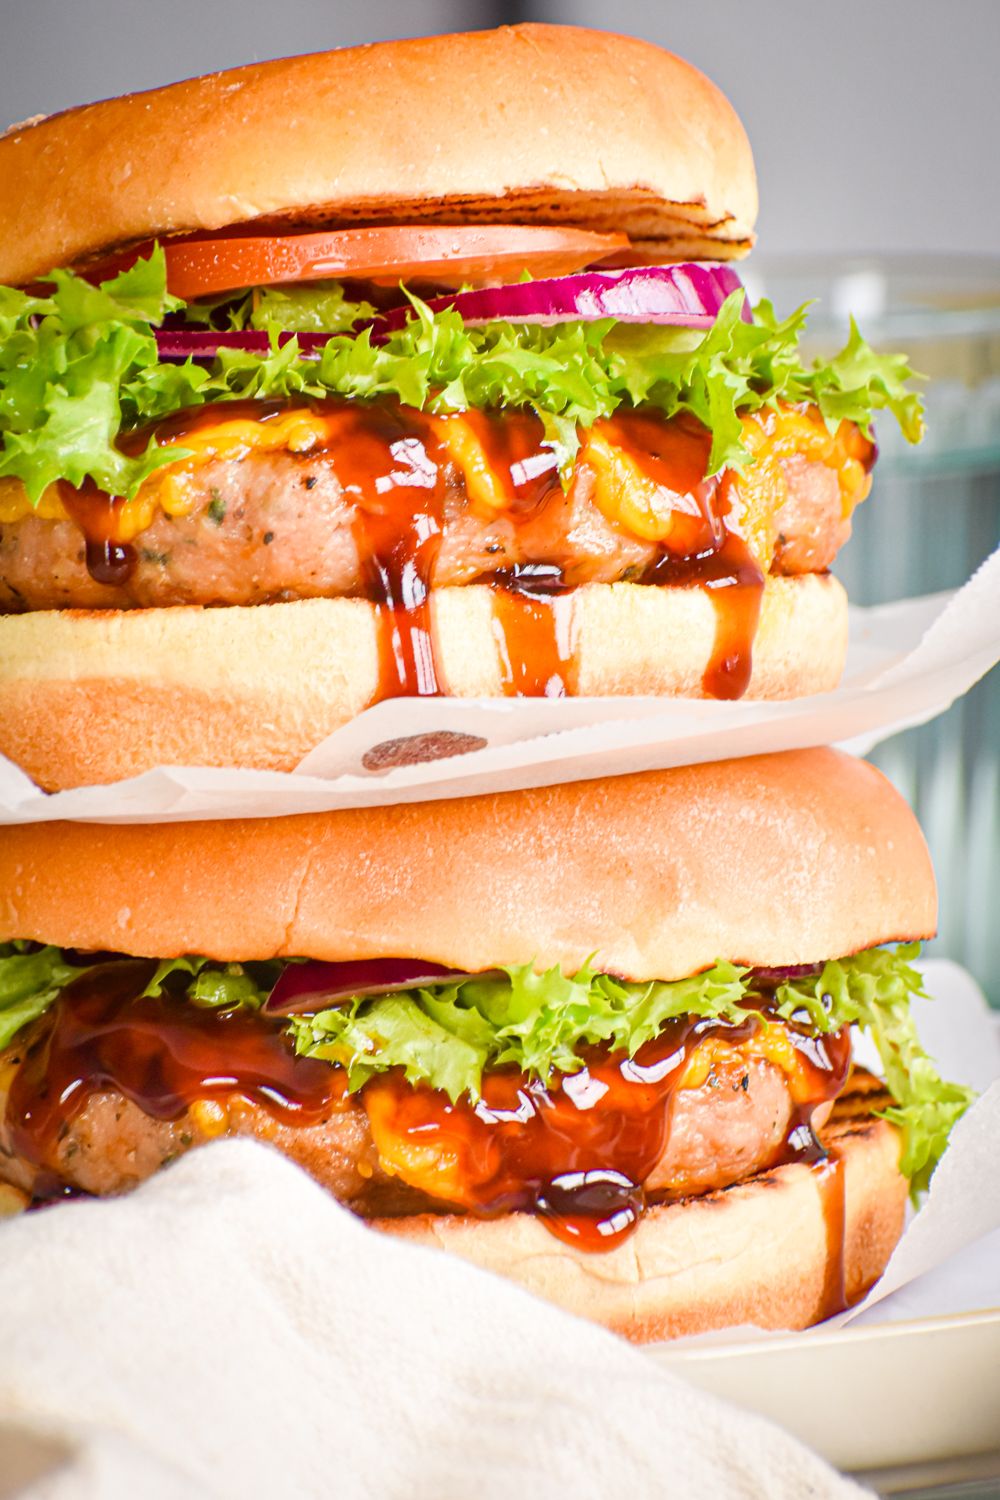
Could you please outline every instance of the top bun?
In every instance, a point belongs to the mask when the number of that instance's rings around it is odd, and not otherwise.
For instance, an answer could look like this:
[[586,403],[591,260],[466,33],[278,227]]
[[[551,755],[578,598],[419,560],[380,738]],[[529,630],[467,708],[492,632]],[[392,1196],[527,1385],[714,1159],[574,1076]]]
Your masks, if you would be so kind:
[[757,205],[753,160],[743,126],[723,94],[692,66],[648,42],[580,28],[529,24],[489,31],[382,43],[257,64],[75,109],[13,129],[0,141],[0,282],[17,284],[155,236],[220,229],[257,220],[302,228],[399,222],[561,224],[603,231],[625,231],[649,259],[731,258],[750,248]]
[[902,798],[872,766],[830,749],[813,749],[465,799],[276,818],[121,826],[45,823],[4,829],[0,835],[0,941],[21,938],[88,950],[111,950],[162,958],[197,952],[222,961],[298,955],[331,960],[385,956],[416,957],[472,971],[528,962],[575,972],[591,954],[597,968],[634,979],[686,977],[722,958],[753,965],[781,966],[822,961],[888,941],[929,936],[936,925],[936,895],[930,859],[916,820]]

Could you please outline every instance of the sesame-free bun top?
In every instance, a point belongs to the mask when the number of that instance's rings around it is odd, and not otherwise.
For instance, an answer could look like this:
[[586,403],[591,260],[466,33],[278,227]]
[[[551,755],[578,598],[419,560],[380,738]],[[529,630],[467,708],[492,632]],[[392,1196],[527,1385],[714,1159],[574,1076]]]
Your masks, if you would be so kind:
[[591,954],[596,968],[634,979],[685,977],[723,958],[754,965],[783,966],[835,958],[882,942],[931,936],[936,924],[936,894],[929,856],[915,817],[877,769],[831,749],[813,749],[476,797],[277,818],[116,826],[46,823],[0,829],[0,941],[20,938],[88,950],[110,950],[163,958],[192,952],[230,961],[297,955],[330,960],[393,956],[421,958],[472,971],[528,962],[575,972]]
[[489,31],[387,42],[255,64],[83,107],[11,129],[0,141],[0,282],[16,284],[148,238],[262,222],[306,228],[351,224],[505,222],[625,231],[648,259],[730,258],[749,249],[758,202],[751,150],[738,117],[720,91],[690,64],[645,41],[582,28],[529,24]]

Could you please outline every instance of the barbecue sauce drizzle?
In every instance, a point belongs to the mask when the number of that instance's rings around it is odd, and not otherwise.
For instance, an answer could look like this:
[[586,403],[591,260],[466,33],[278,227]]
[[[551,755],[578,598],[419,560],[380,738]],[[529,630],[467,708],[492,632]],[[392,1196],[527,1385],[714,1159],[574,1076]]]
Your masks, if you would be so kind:
[[[691,1016],[671,1021],[633,1057],[596,1048],[583,1050],[580,1072],[554,1075],[547,1085],[508,1066],[484,1075],[481,1100],[452,1103],[442,1091],[408,1083],[399,1069],[370,1080],[361,1095],[379,1152],[387,1128],[391,1141],[412,1143],[444,1173],[442,1206],[458,1204],[477,1216],[490,1217],[520,1210],[536,1213],[557,1237],[590,1252],[611,1248],[634,1230],[647,1205],[644,1185],[663,1154],[669,1138],[674,1092],[694,1049],[713,1036],[735,1045],[747,1040],[761,1023],[753,1015],[735,1024]],[[346,1103],[346,1076],[326,1062],[295,1055],[282,1021],[254,1013],[205,1009],[171,995],[142,996],[157,966],[151,961],[122,959],[99,964],[71,982],[37,1024],[8,1096],[6,1119],[12,1150],[41,1169],[36,1191],[41,1198],[64,1192],[58,1168],[59,1145],[69,1122],[97,1092],[116,1090],[153,1118],[177,1121],[199,1099],[251,1098],[284,1124],[319,1124]],[[798,1160],[814,1167],[826,1215],[828,1251],[823,1317],[844,1306],[842,1167],[823,1149],[809,1125],[814,1108],[839,1093],[850,1066],[849,1029],[820,1038],[786,1027],[808,1082],[807,1101],[794,1108],[789,1129],[767,1167]],[[721,1087],[738,1087],[728,1067],[718,1074]],[[747,1001],[767,1014],[768,995]]]
[[[632,1057],[595,1048],[582,1051],[584,1066],[577,1073],[555,1074],[547,1085],[504,1067],[484,1075],[478,1103],[463,1098],[454,1104],[438,1090],[410,1083],[393,1071],[367,1084],[366,1105],[377,1145],[382,1124],[391,1124],[390,1139],[411,1139],[421,1155],[434,1152],[443,1165],[449,1203],[460,1193],[465,1209],[486,1218],[519,1210],[539,1214],[557,1237],[591,1251],[610,1248],[633,1231],[647,1205],[644,1186],[668,1144],[675,1091],[695,1048],[711,1037],[736,1046],[750,1038],[761,1024],[752,1016],[738,1023],[695,1017],[673,1019]],[[810,1127],[811,1114],[819,1104],[833,1099],[843,1086],[851,1061],[848,1029],[828,1037],[813,1038],[787,1028],[809,1082],[808,1101],[793,1108],[788,1130],[766,1168],[800,1160],[821,1173],[830,1252],[828,1262],[839,1261],[836,1192],[827,1154]],[[717,1076],[720,1087],[740,1087],[737,1061]],[[433,1193],[433,1175],[422,1179],[426,1191]],[[832,1282],[843,1278],[834,1265]]]
[[67,1123],[95,1093],[108,1089],[121,1093],[153,1119],[178,1120],[197,1099],[225,1099],[237,1092],[264,1106],[280,1123],[310,1125],[325,1119],[345,1092],[342,1073],[319,1060],[296,1057],[282,1026],[268,1023],[249,1011],[208,1009],[163,993],[155,997],[142,995],[158,966],[153,961],[124,959],[96,965],[68,984],[42,1018],[10,1088],[6,1117],[15,1152],[53,1172],[52,1157]]
[[119,522],[125,502],[121,498],[109,496],[88,476],[78,488],[59,480],[57,487],[64,509],[83,533],[85,544],[85,560],[87,571],[96,582],[113,587],[123,586],[134,572],[137,561],[136,551],[132,544],[119,540]]
[[[447,423],[461,423],[471,430],[485,460],[493,490],[503,499],[499,517],[515,530],[531,521],[560,488],[555,455],[546,443],[543,424],[532,412],[472,412],[437,417],[386,399],[368,403],[329,400],[309,403],[328,423],[329,438],[303,454],[303,463],[330,461],[356,506],[354,529],[362,566],[362,594],[378,607],[379,683],[375,698],[440,695],[442,688],[430,603],[431,579],[440,547],[448,482],[455,480],[455,462],[447,446]],[[686,417],[667,420],[639,411],[625,411],[599,425],[643,475],[677,498],[672,528],[652,565],[627,581],[650,586],[699,585],[709,592],[716,614],[716,642],[702,682],[709,697],[740,698],[749,684],[764,575],[741,536],[727,525],[735,476],[730,472],[704,479],[712,439],[706,428]],[[572,591],[575,582],[557,563],[502,566],[470,575],[466,582],[489,585],[494,591],[493,627],[504,693],[509,696],[561,696],[573,691]],[[89,478],[78,489],[61,480],[58,489],[65,509],[84,535],[86,567],[95,581],[117,587],[127,582],[137,563],[136,549],[118,530],[124,501],[101,492]],[[266,421],[289,410],[282,402],[238,401],[176,414],[155,426],[157,440],[183,443],[184,437],[222,420]],[[118,443],[124,452],[142,452],[151,434],[148,428],[123,435]]]

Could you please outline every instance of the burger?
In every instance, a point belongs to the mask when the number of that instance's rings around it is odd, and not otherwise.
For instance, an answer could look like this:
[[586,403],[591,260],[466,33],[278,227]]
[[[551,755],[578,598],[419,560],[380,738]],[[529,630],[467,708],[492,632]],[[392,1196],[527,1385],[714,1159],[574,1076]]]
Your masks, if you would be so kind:
[[393,42],[253,65],[13,126],[0,145],[0,748],[47,789],[118,779],[163,762],[290,769],[325,736],[377,699],[399,695],[669,694],[782,698],[831,688],[843,669],[847,600],[828,569],[871,482],[874,412],[886,408],[916,440],[921,411],[902,356],[877,357],[856,332],[835,359],[807,364],[798,350],[804,312],[780,320],[766,303],[751,311],[732,263],[752,246],[757,191],[748,139],[726,98],[687,62],[642,41],[569,27],[522,25],[489,32]]
[[[111,827],[52,823],[6,829],[0,845],[0,1167],[9,1203],[126,1191],[180,1155],[220,1136],[253,1136],[284,1153],[379,1230],[449,1250],[640,1341],[746,1322],[803,1328],[854,1301],[878,1278],[901,1231],[907,1192],[922,1190],[970,1094],[941,1078],[918,1042],[908,1002],[922,991],[912,941],[933,933],[937,901],[927,849],[908,807],[874,768],[833,750],[809,750],[468,799],[273,819]],[[851,1064],[852,1030],[870,1031],[882,1060],[883,1080]]]

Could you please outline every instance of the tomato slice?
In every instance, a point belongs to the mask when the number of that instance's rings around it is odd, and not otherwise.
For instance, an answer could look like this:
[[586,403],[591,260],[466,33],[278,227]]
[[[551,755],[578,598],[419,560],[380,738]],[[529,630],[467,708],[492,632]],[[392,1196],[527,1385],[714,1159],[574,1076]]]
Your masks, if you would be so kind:
[[[169,292],[186,300],[257,286],[320,279],[346,279],[393,285],[402,279],[449,287],[509,282],[526,270],[536,278],[570,274],[629,248],[628,236],[572,229],[502,225],[467,225],[450,227],[392,226],[284,236],[233,236],[187,239],[164,242]],[[149,249],[146,245],[86,269],[87,278],[95,281],[120,271]]]

